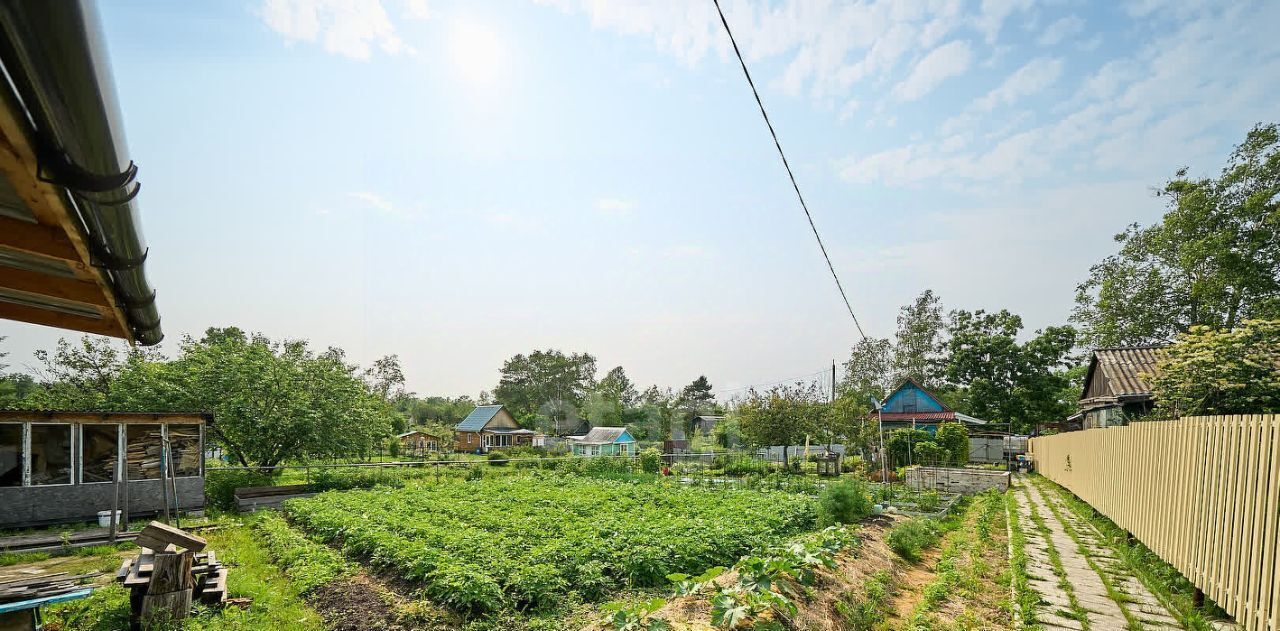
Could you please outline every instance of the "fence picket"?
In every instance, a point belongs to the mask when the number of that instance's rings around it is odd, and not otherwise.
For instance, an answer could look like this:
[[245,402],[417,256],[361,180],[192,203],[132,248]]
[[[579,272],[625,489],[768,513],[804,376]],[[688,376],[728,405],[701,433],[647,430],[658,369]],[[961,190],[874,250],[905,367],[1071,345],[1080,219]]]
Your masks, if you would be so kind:
[[1280,415],[1196,417],[1166,422],[1145,422],[1122,427],[1068,433],[1031,439],[1031,451],[1038,471],[1068,489],[1143,542],[1148,548],[1175,567],[1248,630],[1280,631],[1280,482]]

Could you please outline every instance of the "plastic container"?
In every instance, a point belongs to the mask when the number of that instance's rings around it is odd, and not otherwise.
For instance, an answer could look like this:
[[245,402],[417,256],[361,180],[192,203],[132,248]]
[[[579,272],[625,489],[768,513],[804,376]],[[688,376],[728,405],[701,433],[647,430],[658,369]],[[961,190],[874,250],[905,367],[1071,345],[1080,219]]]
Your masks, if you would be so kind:
[[[111,525],[111,510],[97,511],[98,522],[100,527],[107,528]],[[121,515],[122,511],[117,509],[116,514],[116,518],[117,526],[120,526]]]

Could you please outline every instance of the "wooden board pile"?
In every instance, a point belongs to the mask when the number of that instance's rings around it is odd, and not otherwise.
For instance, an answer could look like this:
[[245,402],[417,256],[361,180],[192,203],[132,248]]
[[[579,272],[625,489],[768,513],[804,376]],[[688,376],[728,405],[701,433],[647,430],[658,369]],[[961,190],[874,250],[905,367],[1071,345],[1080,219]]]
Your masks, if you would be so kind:
[[193,601],[211,605],[220,605],[226,600],[228,569],[219,562],[213,550],[205,550],[206,543],[204,539],[158,522],[152,522],[139,533],[135,541],[142,549],[138,557],[125,560],[117,572],[116,580],[130,590],[131,616],[134,621],[164,620],[178,620],[186,616]]
[[60,595],[85,589],[90,587],[83,582],[91,579],[100,573],[93,573],[80,575],[70,575],[64,571],[54,573],[38,574],[29,578],[13,579],[0,581],[0,604],[23,601]]

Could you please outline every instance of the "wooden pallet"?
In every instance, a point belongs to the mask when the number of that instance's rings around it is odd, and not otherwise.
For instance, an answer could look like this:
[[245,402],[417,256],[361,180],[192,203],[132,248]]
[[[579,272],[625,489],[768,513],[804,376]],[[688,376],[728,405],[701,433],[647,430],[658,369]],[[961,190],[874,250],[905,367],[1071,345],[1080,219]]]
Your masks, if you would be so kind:
[[71,575],[65,572],[55,572],[21,579],[16,579],[0,582],[0,604],[50,597],[86,589],[85,581],[99,575],[95,573],[79,575]]

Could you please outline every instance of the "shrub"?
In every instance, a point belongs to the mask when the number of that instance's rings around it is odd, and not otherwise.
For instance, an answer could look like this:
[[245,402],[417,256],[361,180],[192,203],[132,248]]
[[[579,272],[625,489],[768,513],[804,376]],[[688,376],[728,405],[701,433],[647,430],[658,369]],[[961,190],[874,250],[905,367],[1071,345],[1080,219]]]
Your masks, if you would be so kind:
[[725,474],[731,476],[766,475],[771,472],[771,467],[767,462],[748,457],[740,457],[736,459],[728,462],[722,467]]
[[505,452],[499,451],[492,451],[487,455],[487,460],[490,465],[497,466],[505,466],[508,462],[507,458],[509,457]]
[[898,525],[892,529],[886,539],[887,543],[892,550],[904,559],[914,562],[919,560],[921,551],[930,547],[936,543],[941,533],[937,525],[933,520],[921,518],[915,518]]
[[319,470],[312,478],[309,488],[315,491],[366,489],[382,486],[397,488],[405,486],[404,476],[400,472],[384,469],[346,470],[331,468]]
[[656,449],[651,447],[640,452],[638,460],[640,470],[645,473],[651,474],[655,474],[659,472],[661,468],[661,453]]
[[475,466],[469,466],[464,477],[466,481],[474,481],[481,480],[485,477],[483,470]]
[[860,480],[850,480],[826,486],[820,495],[817,512],[819,526],[823,527],[860,522],[872,513],[872,505],[866,483]]
[[206,504],[215,508],[228,511],[235,509],[234,491],[238,488],[266,486],[272,486],[277,482],[274,475],[252,471],[209,469],[206,476],[205,487]]

